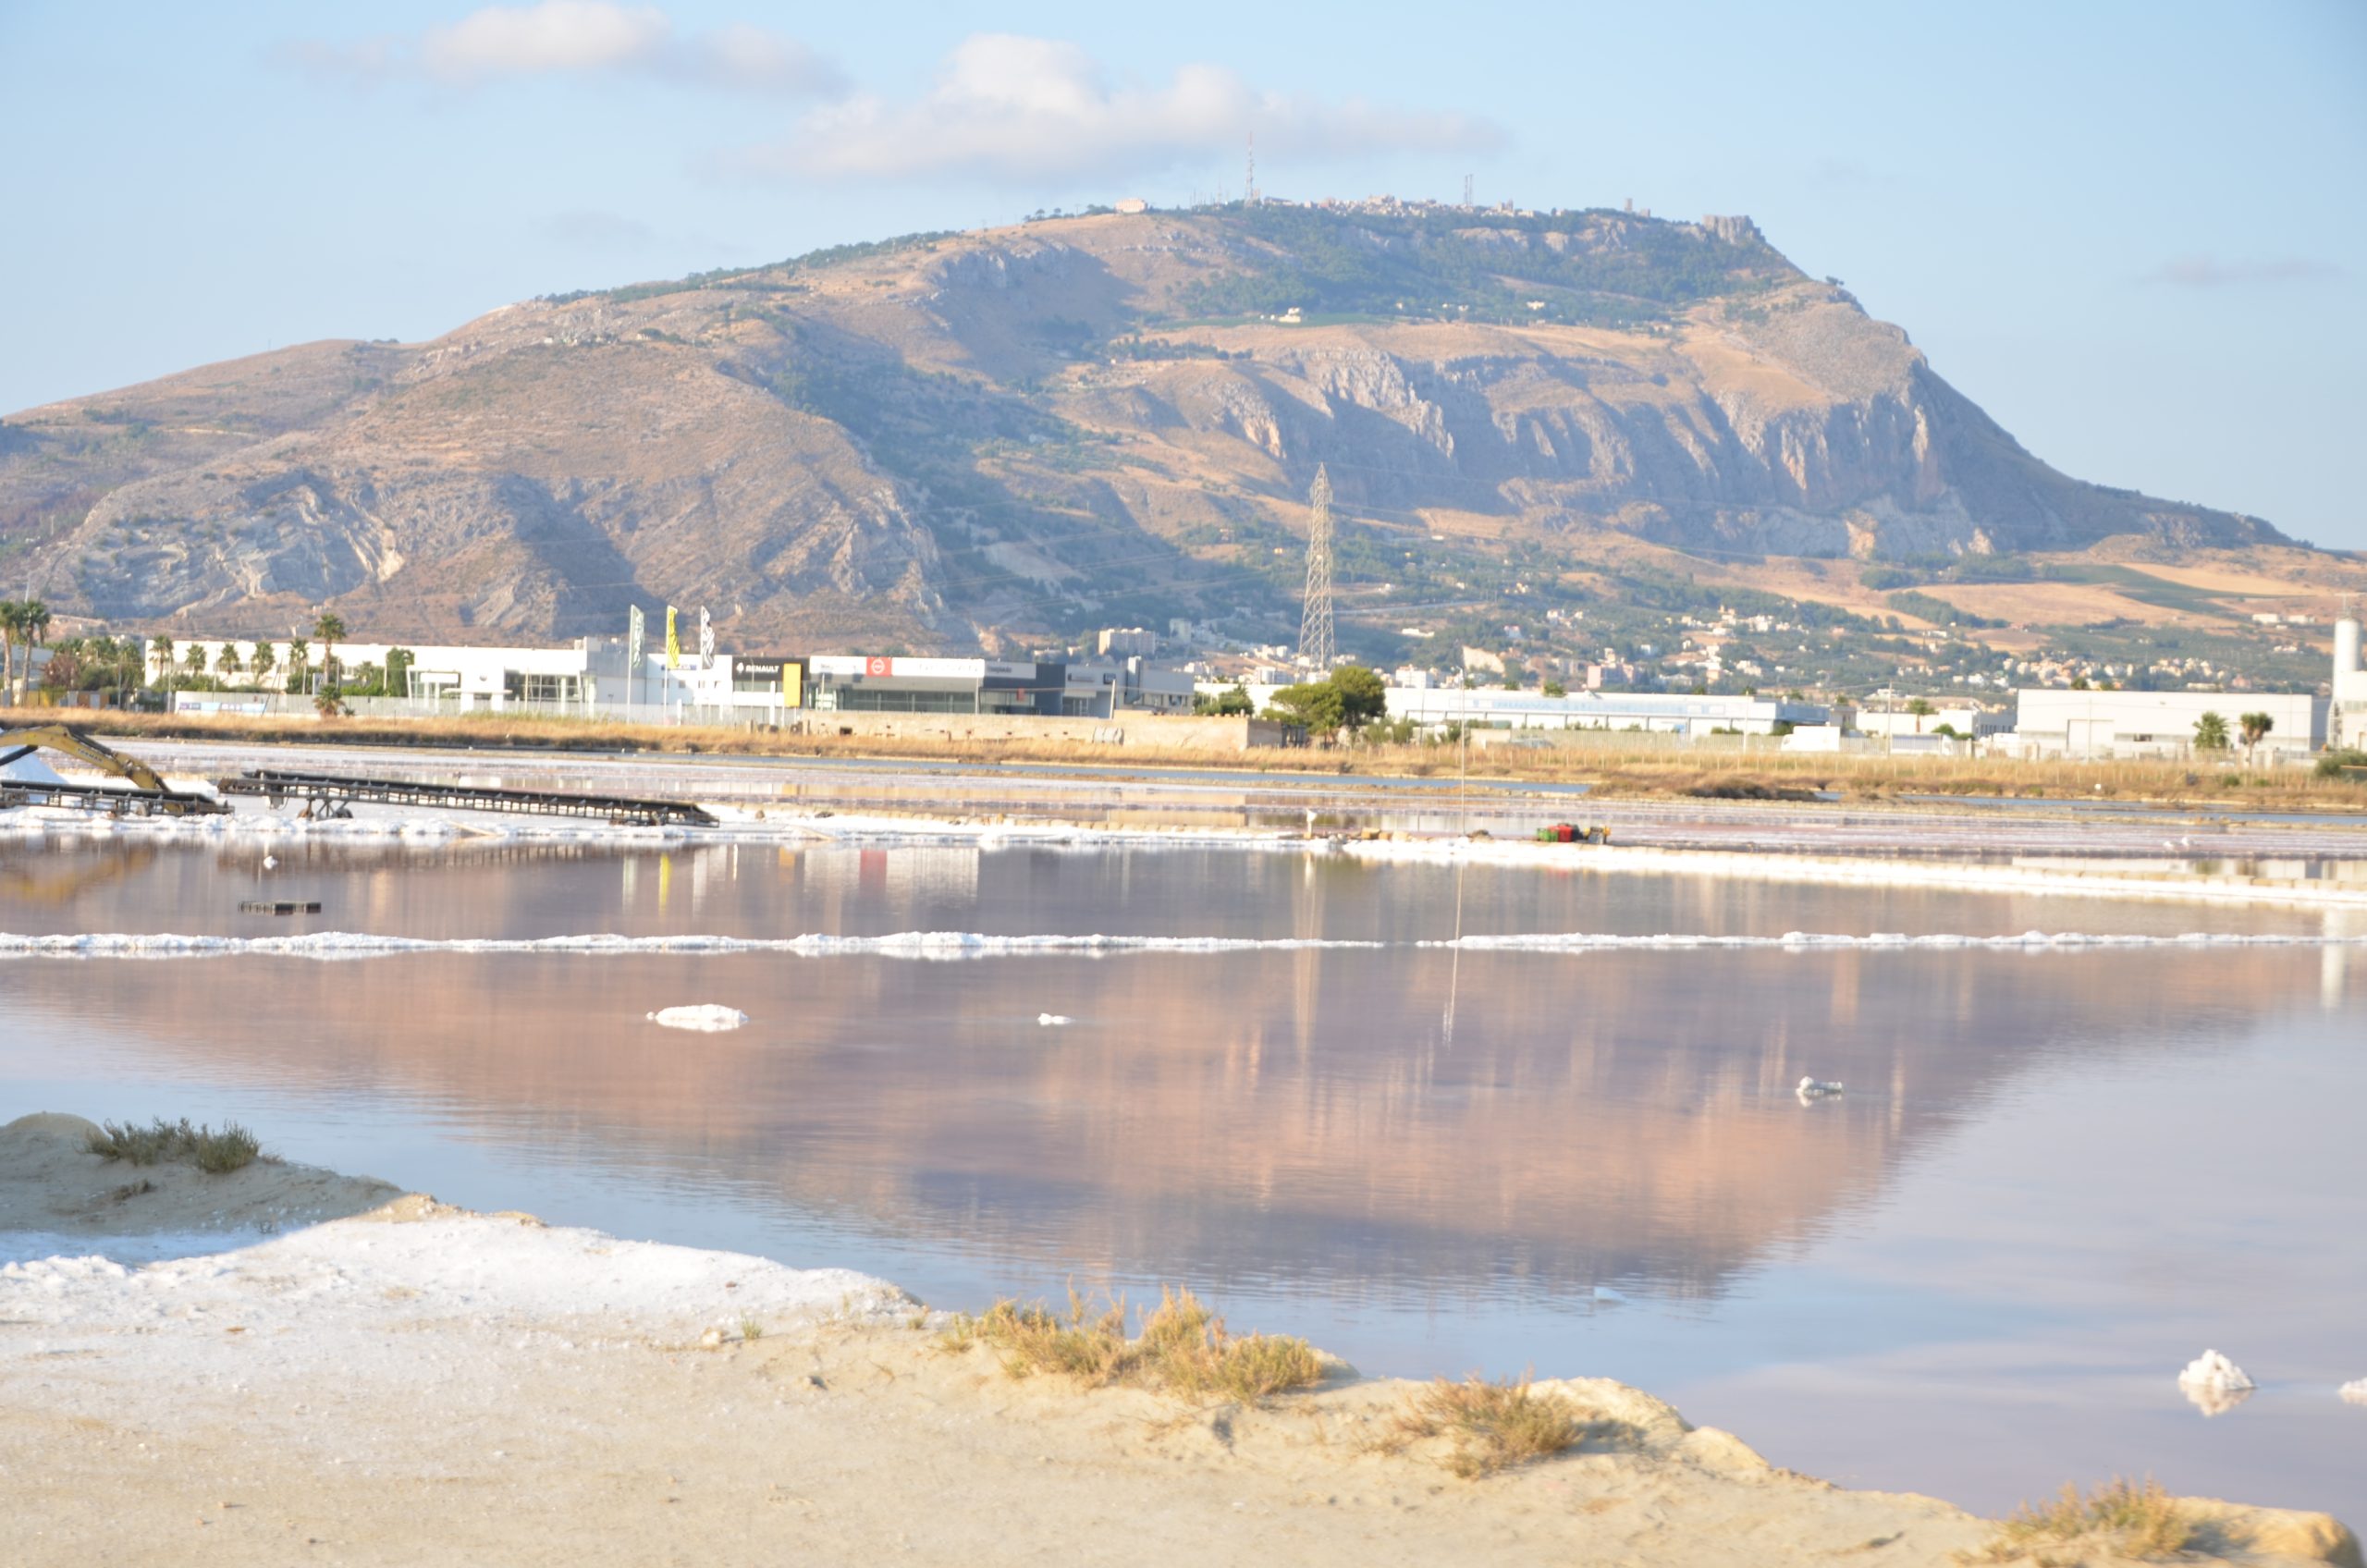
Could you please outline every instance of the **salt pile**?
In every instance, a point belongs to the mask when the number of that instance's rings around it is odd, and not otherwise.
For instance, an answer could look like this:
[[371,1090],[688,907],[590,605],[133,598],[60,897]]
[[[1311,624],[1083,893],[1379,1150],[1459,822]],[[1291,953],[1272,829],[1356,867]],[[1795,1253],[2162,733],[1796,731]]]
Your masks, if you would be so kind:
[[2347,1402],[2358,1404],[2367,1405],[2367,1377],[2343,1384],[2338,1390],[2340,1397]]
[[2183,1386],[2204,1389],[2224,1393],[2252,1390],[2256,1386],[2252,1379],[2229,1358],[2213,1349],[2208,1349],[2180,1372],[2177,1380]]
[[2249,1399],[2256,1388],[2251,1378],[2228,1358],[2214,1350],[2207,1350],[2179,1374],[2178,1384],[2182,1392],[2205,1416],[2222,1415]]
[[1043,1012],[1038,1015],[1037,1022],[1039,1025],[1048,1027],[1067,1025],[1073,1023],[1073,1019],[1068,1016],[1047,1012]]
[[647,1019],[664,1027],[704,1032],[718,1032],[738,1029],[749,1022],[749,1014],[717,1003],[670,1007],[646,1015]]

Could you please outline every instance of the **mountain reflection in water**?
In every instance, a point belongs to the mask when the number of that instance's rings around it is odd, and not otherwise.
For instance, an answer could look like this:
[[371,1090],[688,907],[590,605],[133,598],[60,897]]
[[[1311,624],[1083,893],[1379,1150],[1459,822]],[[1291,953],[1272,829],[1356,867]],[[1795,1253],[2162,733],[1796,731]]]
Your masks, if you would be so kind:
[[[1897,1219],[1908,1173],[1987,1138],[2008,1144],[2028,1082],[2046,1078],[2109,1121],[2129,1074],[2207,1084],[2214,1065],[2288,1036],[2358,1034],[2367,949],[2348,946],[2034,952],[1986,949],[1481,951],[1410,945],[1466,932],[2012,933],[2027,930],[2327,933],[2324,916],[1945,893],[1472,870],[1232,851],[738,848],[631,856],[513,845],[441,852],[279,845],[272,895],[324,900],[313,928],[425,937],[1085,932],[1380,940],[1381,949],[1002,956],[946,962],[882,956],[423,953],[331,962],[273,957],[0,962],[0,1071],[91,1115],[234,1113],[292,1158],[371,1170],[458,1202],[877,1271],[945,1305],[1082,1285],[1188,1281],[1251,1322],[1302,1331],[1372,1370],[1608,1373],[1655,1387],[1969,1337],[2038,1345],[2066,1331],[2051,1274],[2077,1281],[2079,1321],[2160,1312],[2158,1280],[2091,1280],[2079,1258],[2081,1209],[2142,1172],[2091,1169],[2005,1264],[1956,1280],[1938,1252],[1915,1256],[1912,1282],[1834,1288],[1822,1322],[1770,1305],[1815,1280],[1821,1256]],[[87,846],[67,854],[0,851],[0,930],[280,934],[306,927],[238,917],[262,851],[206,847],[131,857]],[[2299,1118],[2288,1159],[2359,1193],[2367,1158]],[[654,1009],[702,1001],[742,1009],[754,1022],[730,1035],[687,1037],[646,1023]],[[2367,1072],[2306,1053],[2313,1093],[2359,1095]],[[2228,1170],[2272,1228],[2288,1175]],[[1863,1479],[1952,1490],[1907,1452]],[[2189,1455],[2176,1434],[2112,1464],[2175,1470]],[[2213,1162],[2209,1091],[2198,1087],[2188,1165]],[[1758,1427],[1745,1431],[1785,1464],[1821,1451]],[[1804,1106],[1791,1091],[1802,1075],[1846,1082],[1845,1096]],[[2036,1492],[2072,1472],[1997,1478]],[[79,860],[94,875],[61,894],[63,867]]]

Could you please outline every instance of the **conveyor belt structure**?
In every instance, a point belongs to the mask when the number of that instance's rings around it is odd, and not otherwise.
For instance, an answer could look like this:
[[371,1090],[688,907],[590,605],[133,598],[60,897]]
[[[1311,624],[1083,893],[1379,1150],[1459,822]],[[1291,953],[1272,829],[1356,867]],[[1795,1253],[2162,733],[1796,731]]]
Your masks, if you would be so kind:
[[223,795],[261,796],[276,806],[290,799],[304,802],[308,815],[342,815],[350,804],[360,802],[598,820],[619,826],[716,827],[716,819],[705,809],[689,802],[435,783],[273,769],[257,769],[216,781]]

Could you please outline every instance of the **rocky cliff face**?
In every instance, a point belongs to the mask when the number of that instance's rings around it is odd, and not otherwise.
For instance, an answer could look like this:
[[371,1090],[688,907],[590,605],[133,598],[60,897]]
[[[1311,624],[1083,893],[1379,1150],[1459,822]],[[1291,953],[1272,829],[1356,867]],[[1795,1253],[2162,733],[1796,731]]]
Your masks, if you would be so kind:
[[1870,320],[1844,291],[1800,277],[1741,219],[1681,226],[1596,214],[1441,226],[1295,216],[1282,228],[1225,214],[1092,218],[893,246],[718,278],[508,307],[429,345],[317,344],[13,416],[0,427],[0,573],[29,576],[53,606],[125,623],[276,631],[328,607],[390,637],[557,637],[613,629],[631,602],[708,605],[735,641],[966,647],[1003,628],[1058,629],[1123,605],[1143,615],[1281,601],[1261,542],[1289,526],[1318,463],[1328,464],[1343,506],[1411,524],[1441,511],[1495,520],[1503,537],[1576,541],[1604,528],[1684,547],[1838,557],[2076,548],[2133,533],[2174,548],[2275,541],[2261,521],[2088,486],[2049,470],[1934,374],[1899,329]]

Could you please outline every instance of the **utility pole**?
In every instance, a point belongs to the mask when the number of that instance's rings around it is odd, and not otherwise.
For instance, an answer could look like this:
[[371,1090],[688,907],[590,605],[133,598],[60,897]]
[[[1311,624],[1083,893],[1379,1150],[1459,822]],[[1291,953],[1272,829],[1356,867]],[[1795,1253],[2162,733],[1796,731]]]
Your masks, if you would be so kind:
[[1318,672],[1328,672],[1336,654],[1333,595],[1331,493],[1326,466],[1320,464],[1310,493],[1310,516],[1302,626],[1299,640],[1300,657],[1313,664]]

